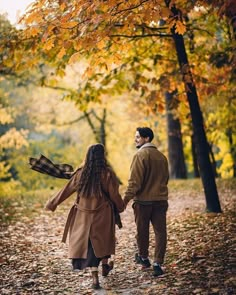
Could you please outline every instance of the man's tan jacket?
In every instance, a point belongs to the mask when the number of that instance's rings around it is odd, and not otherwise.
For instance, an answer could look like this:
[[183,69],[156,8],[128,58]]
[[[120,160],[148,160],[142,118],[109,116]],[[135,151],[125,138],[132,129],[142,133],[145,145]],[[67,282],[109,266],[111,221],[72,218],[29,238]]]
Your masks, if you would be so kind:
[[132,162],[130,169],[130,178],[129,178],[127,190],[126,190],[124,199],[125,205],[132,199],[135,201],[159,201],[168,199],[168,188],[167,186],[169,177],[168,162],[165,156],[158,150],[154,144],[150,143],[146,143],[141,147],[135,155]]

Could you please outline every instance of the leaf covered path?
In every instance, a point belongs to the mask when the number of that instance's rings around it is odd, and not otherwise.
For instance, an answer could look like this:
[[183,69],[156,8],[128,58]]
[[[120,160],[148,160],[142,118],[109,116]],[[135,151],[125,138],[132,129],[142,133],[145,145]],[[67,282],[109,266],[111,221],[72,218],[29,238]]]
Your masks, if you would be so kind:
[[[225,190],[221,195],[222,214],[203,214],[205,204],[203,193],[194,194],[179,192],[170,194],[168,217],[168,245],[164,275],[157,278],[153,277],[151,269],[143,272],[134,262],[134,255],[136,251],[135,238],[135,228],[132,209],[130,205],[122,215],[123,229],[117,231],[117,252],[115,258],[115,268],[107,278],[100,278],[102,289],[98,291],[91,290],[91,280],[89,271],[73,272],[67,254],[67,245],[61,243],[61,238],[65,221],[70,204],[63,204],[53,213],[39,209],[39,214],[32,218],[25,217],[1,231],[1,247],[0,294],[105,294],[109,295],[118,294],[164,294],[177,295],[188,294],[217,295],[236,294],[235,262],[235,192]],[[150,258],[152,258],[154,243],[153,234],[151,229]]]

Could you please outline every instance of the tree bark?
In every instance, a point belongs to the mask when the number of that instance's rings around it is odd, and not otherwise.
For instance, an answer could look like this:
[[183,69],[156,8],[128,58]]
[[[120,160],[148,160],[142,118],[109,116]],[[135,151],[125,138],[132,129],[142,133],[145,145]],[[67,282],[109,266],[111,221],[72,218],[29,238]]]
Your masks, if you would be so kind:
[[234,0],[229,0],[225,1],[225,10],[224,12],[225,14],[228,18],[232,26],[232,30],[235,41],[236,39],[236,6]]
[[231,126],[229,129],[228,127],[226,134],[228,138],[230,147],[230,151],[233,161],[233,177],[236,177],[236,147],[233,141],[233,132]]
[[[183,81],[185,84],[185,88],[190,109],[192,120],[193,132],[194,136],[194,140],[196,147],[196,151],[198,164],[205,194],[206,204],[206,210],[209,212],[214,212],[218,213],[222,212],[220,204],[215,180],[209,156],[209,150],[203,123],[203,118],[198,99],[196,88],[193,80],[192,75],[188,61],[183,36],[176,33],[174,27],[172,30],[172,34],[177,54],[179,64],[182,75]],[[171,10],[176,18],[180,12],[172,5]]]
[[195,178],[199,178],[200,176],[198,165],[196,153],[196,150],[194,141],[194,137],[192,134],[191,139],[191,148],[192,152],[193,166],[193,174]]
[[165,95],[167,114],[167,121],[168,143],[168,155],[170,167],[170,178],[175,179],[187,179],[187,174],[184,156],[182,139],[181,128],[180,122],[178,118],[174,118],[172,111],[175,107],[176,103],[174,101],[178,103],[175,98],[177,91],[167,92],[166,91]]
[[[90,126],[93,133],[96,141],[99,143],[103,144],[105,148],[106,156],[108,158],[107,150],[106,145],[106,121],[107,111],[105,107],[100,118],[94,110],[93,111],[92,109],[90,113],[84,112],[84,113],[89,125]],[[92,119],[92,116],[97,120],[95,121],[99,123],[95,125]],[[110,163],[107,158],[107,164],[115,171]],[[118,180],[121,185],[122,183],[122,182],[120,178],[116,175]]]
[[211,144],[207,145],[209,146],[209,152],[212,165],[213,172],[215,177],[217,178],[218,177],[217,168],[217,164],[215,158],[214,153],[212,149],[212,145]]

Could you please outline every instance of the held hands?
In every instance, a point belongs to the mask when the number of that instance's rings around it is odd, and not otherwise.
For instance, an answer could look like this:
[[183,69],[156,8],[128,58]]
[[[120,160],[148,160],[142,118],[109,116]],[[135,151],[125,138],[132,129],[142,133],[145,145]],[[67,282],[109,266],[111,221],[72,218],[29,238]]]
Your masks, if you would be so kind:
[[128,202],[125,198],[123,199],[124,205],[124,209],[126,209],[128,204]]

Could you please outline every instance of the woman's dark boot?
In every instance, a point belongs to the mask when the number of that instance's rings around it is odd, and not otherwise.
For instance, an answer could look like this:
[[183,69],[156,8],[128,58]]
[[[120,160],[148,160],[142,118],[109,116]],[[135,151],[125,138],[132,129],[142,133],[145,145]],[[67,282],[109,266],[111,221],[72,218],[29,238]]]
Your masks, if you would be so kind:
[[110,262],[108,263],[110,264],[102,264],[102,276],[106,277],[113,268],[114,266],[114,262],[112,261]]
[[92,271],[92,277],[93,281],[92,288],[95,289],[99,289],[102,287],[100,287],[98,275],[98,271]]

